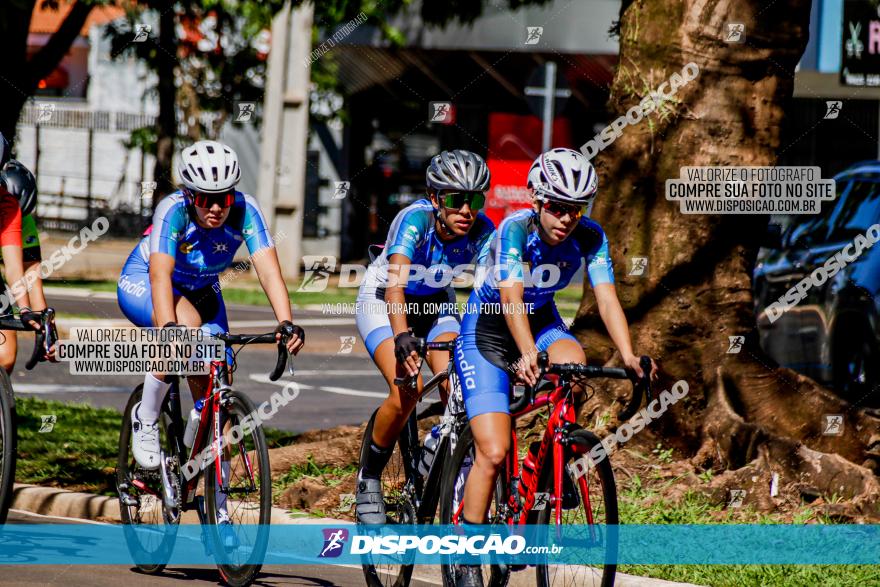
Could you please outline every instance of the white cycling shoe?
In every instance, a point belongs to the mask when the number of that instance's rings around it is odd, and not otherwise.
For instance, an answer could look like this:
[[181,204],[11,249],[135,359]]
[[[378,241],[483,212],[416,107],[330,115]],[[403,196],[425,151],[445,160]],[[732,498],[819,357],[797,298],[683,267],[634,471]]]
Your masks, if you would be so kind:
[[139,401],[133,408],[131,415],[132,431],[132,437],[131,442],[132,452],[137,463],[140,467],[146,470],[154,470],[160,467],[160,449],[158,421],[151,422],[140,420],[137,414],[140,403]]

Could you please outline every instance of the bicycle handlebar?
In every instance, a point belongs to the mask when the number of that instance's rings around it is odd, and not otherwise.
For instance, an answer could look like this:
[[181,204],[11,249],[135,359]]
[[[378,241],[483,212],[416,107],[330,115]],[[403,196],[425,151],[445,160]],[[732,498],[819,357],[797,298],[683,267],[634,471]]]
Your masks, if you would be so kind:
[[54,327],[55,309],[49,308],[39,312],[33,312],[35,317],[40,323],[40,329],[36,331],[31,327],[22,323],[20,319],[10,315],[0,316],[0,329],[26,332],[35,331],[35,339],[33,351],[25,366],[27,370],[32,370],[38,362],[46,361],[45,356],[57,340],[57,334]]
[[40,313],[40,322],[41,326],[40,330],[35,332],[35,341],[33,350],[31,356],[25,365],[27,370],[31,370],[35,367],[37,363],[45,360],[45,356],[49,351],[57,339],[57,333],[54,327],[54,320],[55,310],[52,308],[48,308]]
[[[651,371],[651,358],[643,355],[640,359],[640,366],[645,376],[640,378],[631,370],[622,368],[591,366],[571,363],[565,364],[550,364],[548,352],[540,352],[537,358],[537,363],[543,375],[552,374],[582,378],[596,378],[629,379],[633,384],[633,393],[631,401],[617,417],[622,421],[627,420],[635,414],[641,402],[642,392],[647,392],[648,397],[651,397],[650,375]],[[528,405],[533,402],[536,386],[525,386],[525,393],[510,405],[510,413],[514,414],[522,410]]]
[[[424,338],[420,338],[417,353],[420,358],[424,358],[428,351],[442,351],[453,352],[455,345],[455,340],[439,342],[427,342]],[[405,385],[412,385],[417,378],[417,376],[413,377],[395,377],[394,384],[398,386]]]
[[[282,327],[281,334],[281,339],[277,341],[278,354],[275,366],[269,376],[271,381],[275,381],[280,378],[287,364],[289,356],[286,346],[287,341],[294,335],[294,325],[287,324]],[[224,341],[227,346],[233,345],[264,344],[276,343],[276,332],[262,334],[232,334],[226,333],[218,335],[218,338]]]

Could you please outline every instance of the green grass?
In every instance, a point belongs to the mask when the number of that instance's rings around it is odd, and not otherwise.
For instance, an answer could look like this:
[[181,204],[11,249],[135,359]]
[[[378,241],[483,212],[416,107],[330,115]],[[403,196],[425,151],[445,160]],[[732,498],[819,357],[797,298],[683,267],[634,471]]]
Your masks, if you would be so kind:
[[310,478],[320,482],[329,487],[333,487],[341,483],[342,479],[356,471],[356,466],[352,464],[341,466],[318,465],[314,461],[313,457],[310,455],[305,463],[296,463],[291,466],[290,470],[277,478],[273,484],[278,490],[282,490],[288,486],[297,482],[305,478]]
[[[18,482],[65,487],[70,489],[108,495],[115,495],[115,470],[121,421],[121,416],[116,410],[30,398],[16,398],[16,408],[18,419],[18,459],[15,478]],[[54,415],[57,419],[51,432],[40,433],[43,415]]]
[[[764,586],[783,587],[880,585],[880,566],[864,565],[620,565],[618,571],[630,574],[716,587]],[[761,514],[748,506],[735,510],[711,503],[704,495],[693,492],[687,492],[680,501],[672,502],[661,498],[658,489],[646,489],[639,477],[635,476],[626,482],[619,495],[620,519],[623,524],[709,524],[732,523],[771,524],[786,522],[778,515]],[[807,507],[795,517],[794,523],[800,523],[816,518],[823,523],[832,523],[829,519],[817,516]]]
[[[16,398],[18,429],[18,457],[16,476],[18,482],[61,487],[73,490],[115,496],[115,473],[122,416],[117,410],[29,398]],[[290,444],[296,438],[289,433],[272,428],[264,428],[269,449]],[[55,415],[56,421],[51,432],[40,433],[43,415]]]

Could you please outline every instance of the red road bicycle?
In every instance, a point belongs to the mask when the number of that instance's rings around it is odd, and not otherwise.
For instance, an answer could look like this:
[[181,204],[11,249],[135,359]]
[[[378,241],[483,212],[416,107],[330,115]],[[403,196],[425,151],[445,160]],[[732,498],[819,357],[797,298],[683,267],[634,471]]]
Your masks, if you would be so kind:
[[[257,409],[247,395],[230,387],[230,371],[235,369],[224,360],[210,362],[210,383],[205,392],[197,431],[191,449],[183,444],[186,422],[181,412],[180,384],[178,376],[169,376],[171,385],[162,405],[159,422],[161,450],[160,467],[156,470],[144,470],[138,466],[131,453],[131,409],[142,397],[142,384],[133,391],[125,408],[119,444],[117,486],[127,545],[135,560],[150,562],[136,565],[142,573],[160,574],[173,549],[182,515],[186,510],[195,510],[201,522],[206,549],[218,556],[218,568],[224,583],[231,586],[249,585],[257,577],[267,548],[272,494],[268,448],[262,426],[254,417]],[[235,335],[227,333],[216,336],[226,345],[277,344],[278,358],[270,379],[274,381],[281,377],[288,360],[286,342],[293,333],[293,326],[287,326],[276,344],[275,333]],[[218,526],[217,487],[226,497],[231,536]],[[196,496],[204,466],[204,498]],[[229,464],[227,473],[221,464]],[[233,435],[233,428],[242,432]]]
[[[591,378],[630,379],[635,384],[631,400],[618,417],[622,422],[636,413],[644,392],[650,397],[651,358],[642,357],[639,364],[646,376],[640,379],[626,369],[589,366],[578,364],[550,364],[547,353],[541,353],[537,361],[544,375],[538,385],[525,391],[509,408],[513,422],[511,448],[497,480],[488,515],[488,524],[522,525],[531,524],[578,524],[588,528],[588,548],[604,550],[606,557],[617,554],[617,535],[605,527],[619,524],[615,481],[609,459],[605,458],[594,464],[575,466],[574,462],[585,457],[600,441],[597,435],[577,425],[572,386]],[[441,524],[458,524],[464,503],[463,488],[475,456],[475,447],[471,429],[469,424],[461,433],[454,453],[443,472],[440,505]],[[572,586],[597,585],[612,587],[617,565],[607,563],[603,566],[538,564],[536,568],[537,586],[561,585]],[[540,441],[532,443],[520,465],[515,421],[525,415],[546,407],[550,410],[547,426]],[[483,585],[496,587],[506,585],[512,568],[508,565],[495,564],[483,566]],[[456,566],[452,560],[442,566],[444,585],[455,586]]]

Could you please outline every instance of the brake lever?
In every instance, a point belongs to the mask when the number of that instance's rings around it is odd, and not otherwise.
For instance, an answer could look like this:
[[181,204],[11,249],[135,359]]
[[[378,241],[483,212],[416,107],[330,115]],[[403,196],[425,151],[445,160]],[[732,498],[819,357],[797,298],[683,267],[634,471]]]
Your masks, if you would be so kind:
[[650,357],[646,356],[640,356],[640,367],[643,372],[643,383],[645,391],[646,401],[649,404],[652,400],[651,373],[652,369],[652,362]]

